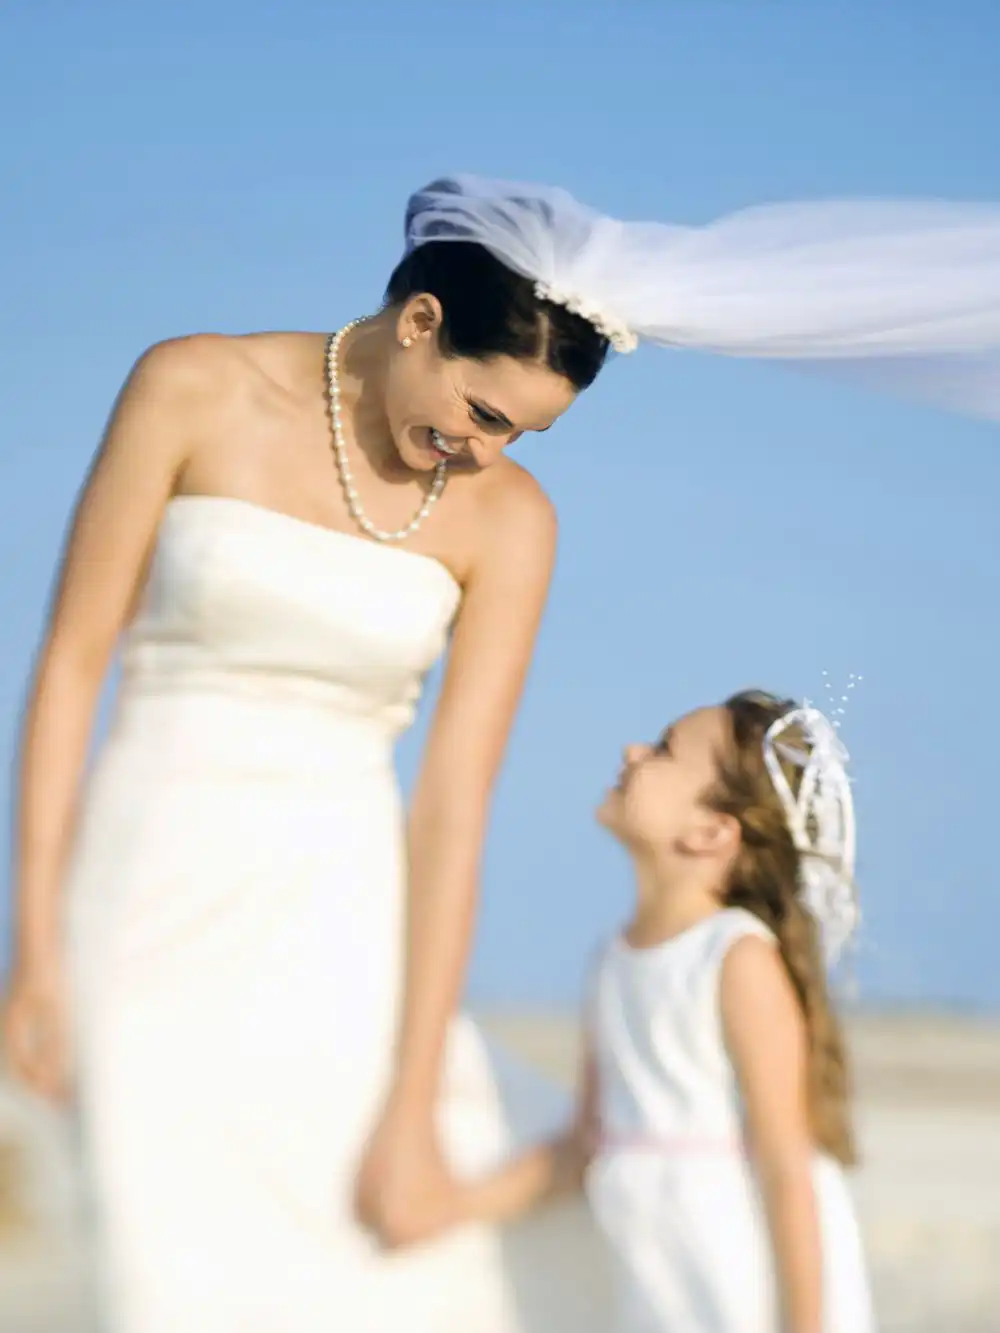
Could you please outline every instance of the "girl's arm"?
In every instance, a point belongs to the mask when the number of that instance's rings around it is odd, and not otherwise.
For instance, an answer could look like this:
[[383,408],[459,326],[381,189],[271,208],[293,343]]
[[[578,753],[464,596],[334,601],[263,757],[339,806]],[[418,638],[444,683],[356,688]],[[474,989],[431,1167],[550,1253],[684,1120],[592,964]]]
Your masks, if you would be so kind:
[[539,1144],[516,1157],[494,1174],[464,1189],[460,1216],[465,1219],[495,1224],[505,1223],[559,1197],[580,1190],[589,1158],[573,1133],[569,1132],[564,1136]]
[[448,1025],[457,1007],[464,980],[490,796],[523,687],[548,590],[554,558],[556,526],[553,508],[532,478],[519,469],[506,470],[481,511],[478,549],[454,632],[446,674],[411,807],[405,982],[394,1074],[385,1108],[361,1169],[358,1196],[360,1214],[390,1244],[408,1243],[449,1224],[448,1181],[436,1144],[434,1113]]
[[764,940],[750,935],[734,943],[723,964],[721,982],[721,1002],[724,1031],[746,1107],[751,1150],[763,1194],[775,1258],[786,1333],[822,1333],[822,1281],[821,1242],[812,1171],[815,1149],[810,1126],[807,1095],[807,1036],[804,1015],[776,947]]
[[538,1145],[517,1157],[498,1171],[465,1190],[464,1214],[468,1219],[497,1224],[509,1221],[545,1203],[580,1190],[597,1142],[598,1097],[596,1066],[591,1052],[585,1048],[581,1065],[580,1083],[574,1120],[563,1135]]

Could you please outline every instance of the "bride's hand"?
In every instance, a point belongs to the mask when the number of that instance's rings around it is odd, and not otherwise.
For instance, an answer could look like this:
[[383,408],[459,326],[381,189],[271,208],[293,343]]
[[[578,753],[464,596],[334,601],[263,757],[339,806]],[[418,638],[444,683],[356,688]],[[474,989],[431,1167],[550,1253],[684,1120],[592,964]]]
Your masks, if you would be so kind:
[[359,1220],[373,1231],[386,1248],[400,1248],[427,1240],[463,1221],[463,1195],[443,1159],[432,1121],[389,1106],[384,1113],[366,1149],[357,1178],[356,1205]]
[[26,1086],[42,1096],[57,1101],[65,1100],[69,1091],[68,1046],[62,988],[53,970],[16,968],[3,1011],[3,1042],[11,1070]]

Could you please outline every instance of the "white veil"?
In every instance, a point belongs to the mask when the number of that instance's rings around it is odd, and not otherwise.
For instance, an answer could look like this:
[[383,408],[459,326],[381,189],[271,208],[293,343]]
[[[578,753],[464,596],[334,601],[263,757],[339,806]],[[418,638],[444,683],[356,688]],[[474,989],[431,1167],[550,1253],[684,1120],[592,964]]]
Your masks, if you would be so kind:
[[602,216],[559,188],[458,176],[436,181],[411,197],[406,216],[407,249],[441,239],[477,241],[513,270],[536,281],[538,293],[589,318],[619,351],[629,351],[640,341],[736,356],[781,359],[825,368],[1000,421],[1000,205],[983,203],[844,201],[779,204],[746,209],[701,227],[628,222]]

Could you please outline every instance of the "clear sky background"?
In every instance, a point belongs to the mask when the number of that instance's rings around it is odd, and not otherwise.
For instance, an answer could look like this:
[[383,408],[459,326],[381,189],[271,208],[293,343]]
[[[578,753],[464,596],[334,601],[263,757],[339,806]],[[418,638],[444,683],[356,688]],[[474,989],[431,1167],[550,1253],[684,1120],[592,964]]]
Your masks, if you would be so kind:
[[[400,248],[406,194],[441,172],[463,170],[563,184],[588,202],[622,216],[696,222],[753,202],[847,194],[1000,199],[1000,8],[991,0],[686,0],[337,3],[183,0],[160,6],[112,0],[8,0],[0,15],[0,476],[0,719],[9,749],[65,519],[117,388],[138,353],[154,340],[191,331],[335,327],[374,308]],[[824,669],[837,686],[860,672],[844,729],[855,758],[866,925],[857,960],[861,993],[868,1001],[999,1009],[997,834],[1000,433],[995,428],[763,366],[646,350],[615,362],[562,424],[516,449],[554,495],[563,522],[560,565],[536,663],[494,810],[472,991],[481,1001],[548,1004],[572,1001],[587,951],[624,911],[630,887],[623,858],[592,825],[591,808],[616,769],[621,742],[651,735],[676,713],[749,684],[821,698]],[[412,776],[422,723],[402,748],[403,777]]]

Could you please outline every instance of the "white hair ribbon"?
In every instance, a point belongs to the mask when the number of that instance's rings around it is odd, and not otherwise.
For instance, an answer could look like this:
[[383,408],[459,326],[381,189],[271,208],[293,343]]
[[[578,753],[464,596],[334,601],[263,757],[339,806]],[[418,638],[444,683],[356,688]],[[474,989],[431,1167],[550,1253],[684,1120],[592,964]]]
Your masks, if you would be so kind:
[[[818,709],[805,705],[790,710],[769,727],[763,743],[764,760],[799,856],[802,901],[820,925],[827,962],[833,963],[856,929],[860,915],[853,878],[855,857],[855,816],[847,765],[849,757],[833,723]],[[802,770],[797,792],[793,792],[781,764],[782,758]],[[793,727],[800,733],[792,740],[781,739]]]

